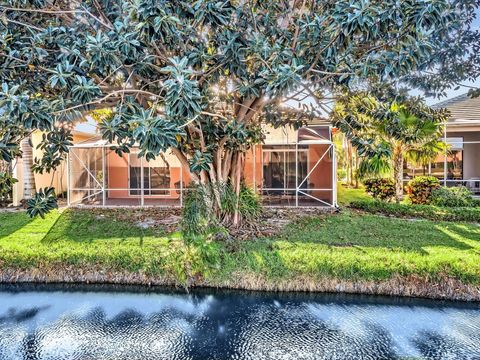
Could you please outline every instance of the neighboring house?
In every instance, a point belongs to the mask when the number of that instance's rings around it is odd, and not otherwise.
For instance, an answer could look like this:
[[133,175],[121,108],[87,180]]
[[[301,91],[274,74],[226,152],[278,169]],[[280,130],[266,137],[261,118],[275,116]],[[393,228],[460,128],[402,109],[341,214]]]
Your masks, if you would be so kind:
[[[120,157],[110,149],[111,145],[98,136],[94,137],[90,134],[74,132],[74,145],[70,149],[67,163],[63,165],[54,176],[53,183],[58,193],[66,191],[69,206],[181,206],[190,181],[190,172],[183,168],[177,158],[168,151],[150,162],[138,157],[138,150],[133,148],[131,152]],[[264,144],[255,146],[247,153],[244,171],[246,184],[255,189],[267,206],[336,206],[336,182],[335,153],[332,141],[332,128],[327,122],[318,122],[297,131],[290,128],[273,129],[265,128],[266,138]],[[15,174],[19,180],[14,196],[17,204],[22,197],[22,189],[21,158],[15,165]],[[37,190],[52,183],[52,176],[48,174],[43,175],[35,174]],[[38,143],[40,132],[34,136],[34,146]],[[40,153],[36,150],[34,156],[40,157]]]
[[[54,174],[48,173],[39,174],[37,173],[34,174],[35,186],[37,190],[46,187],[54,186],[58,195],[59,194],[66,193],[67,189],[67,167],[64,162],[57,170]],[[19,181],[14,185],[12,194],[13,204],[15,206],[19,205],[24,197],[24,175],[23,162],[21,158],[17,158],[12,165],[12,171],[13,177]],[[32,135],[33,155],[33,159],[42,157],[42,151],[36,148],[41,141],[42,137],[42,132],[36,130]],[[92,134],[74,130],[72,133],[73,137],[73,143],[84,141],[93,136]]]
[[466,94],[435,104],[433,108],[445,108],[449,110],[451,115],[445,128],[444,140],[449,146],[445,154],[441,154],[432,162],[423,166],[406,163],[404,170],[404,180],[407,181],[415,176],[422,175],[432,175],[436,177],[446,186],[458,186],[462,185],[467,187],[473,191],[475,195],[480,195],[480,98],[470,98]]

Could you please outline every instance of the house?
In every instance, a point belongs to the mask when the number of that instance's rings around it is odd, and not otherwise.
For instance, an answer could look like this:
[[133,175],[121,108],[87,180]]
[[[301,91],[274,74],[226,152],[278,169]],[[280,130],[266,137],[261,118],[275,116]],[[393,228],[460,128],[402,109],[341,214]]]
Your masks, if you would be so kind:
[[[119,156],[111,148],[111,144],[97,136],[81,134],[77,132],[70,150],[66,164],[56,175],[53,183],[58,193],[66,191],[69,206],[96,207],[129,206],[182,206],[183,198],[191,180],[189,169],[183,168],[175,155],[168,151],[148,162],[143,158],[138,157],[138,149],[133,148],[130,153]],[[276,129],[264,127],[266,138],[263,144],[255,146],[249,150],[246,156],[244,172],[246,184],[254,189],[262,198],[263,204],[267,206],[321,206],[332,207],[336,206],[336,179],[335,154],[332,138],[332,126],[319,120],[314,124],[295,130],[289,127]],[[49,173],[43,177],[36,174],[36,189],[51,185],[52,177]],[[20,179],[15,194],[17,201],[21,198],[21,175],[19,170],[16,174]],[[21,166],[17,164],[15,169],[20,170]]]
[[424,165],[417,165],[406,162],[404,168],[404,181],[408,181],[412,178],[419,175],[431,175],[437,177],[444,186],[466,186],[476,195],[480,195],[480,98],[471,98],[466,94],[460,96],[435,104],[433,108],[445,108],[449,110],[451,115],[445,127],[444,136],[444,140],[449,146],[445,153],[440,155],[433,161]]

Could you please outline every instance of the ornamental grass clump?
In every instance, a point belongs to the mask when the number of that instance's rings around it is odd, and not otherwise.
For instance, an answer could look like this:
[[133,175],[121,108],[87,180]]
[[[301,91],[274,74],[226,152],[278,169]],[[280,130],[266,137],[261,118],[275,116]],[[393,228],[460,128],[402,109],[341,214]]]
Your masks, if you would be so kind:
[[409,181],[407,185],[407,192],[410,200],[412,204],[430,204],[432,200],[432,194],[434,190],[440,188],[440,183],[438,179],[432,176],[419,176]]
[[[228,184],[221,184],[214,187],[207,187],[199,185],[192,185],[188,190],[185,196],[182,212],[182,218],[181,227],[185,237],[187,238],[198,235],[207,235],[223,233],[228,233],[227,226],[231,221],[234,216],[238,216],[243,221],[254,221],[260,216],[262,209],[259,196],[253,190],[242,183],[240,186],[239,194]],[[216,209],[211,205],[214,200],[213,192],[219,194],[219,198],[222,199],[220,208]]]

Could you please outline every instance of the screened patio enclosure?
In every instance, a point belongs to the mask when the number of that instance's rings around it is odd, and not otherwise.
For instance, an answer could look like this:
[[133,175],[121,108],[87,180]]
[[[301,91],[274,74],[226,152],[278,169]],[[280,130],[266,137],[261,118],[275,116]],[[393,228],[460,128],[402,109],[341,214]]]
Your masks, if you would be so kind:
[[458,121],[453,124],[451,123],[447,124],[443,140],[448,146],[445,153],[440,154],[433,160],[425,164],[415,164],[406,160],[404,166],[404,181],[405,183],[417,176],[426,175],[430,175],[438,178],[441,184],[448,187],[459,186],[467,187],[475,196],[480,196],[480,123],[475,123],[471,121],[464,123]]
[[[106,141],[98,138],[94,138],[88,141],[71,146],[68,158],[68,204],[74,206],[149,206],[180,207],[191,180],[189,170],[182,167],[180,161],[169,151],[163,153],[154,160],[148,161],[138,156],[138,149],[133,148],[130,154],[117,155]],[[246,154],[244,173],[245,184],[254,189],[260,195],[264,206],[336,206],[336,184],[335,153],[331,138],[331,128],[325,125],[302,127],[297,131],[290,129],[267,129],[265,144],[253,146]]]

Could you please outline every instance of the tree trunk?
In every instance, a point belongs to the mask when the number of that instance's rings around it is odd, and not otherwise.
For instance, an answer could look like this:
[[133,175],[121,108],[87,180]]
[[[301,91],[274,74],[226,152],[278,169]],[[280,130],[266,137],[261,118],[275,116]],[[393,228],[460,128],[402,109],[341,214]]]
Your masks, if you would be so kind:
[[404,155],[401,146],[396,146],[394,150],[393,159],[394,180],[395,184],[395,199],[398,204],[403,198],[403,173]]
[[[241,223],[242,219],[239,210],[239,197],[243,176],[243,172],[245,157],[244,151],[232,151],[221,147],[215,152],[214,161],[208,171],[203,171],[197,175],[193,174],[192,180],[203,188],[204,200],[211,213],[219,222],[228,227],[238,227]],[[235,209],[231,212],[227,209],[222,209],[222,197],[227,189],[224,187],[230,187],[229,190],[234,192],[236,196]],[[189,163],[181,160],[184,170],[189,171]],[[186,157],[178,151],[173,151],[178,157]]]
[[348,186],[353,186],[353,165],[352,148],[351,144],[347,139],[345,136],[346,148],[346,157],[347,177],[347,182]]
[[[245,154],[249,147],[247,142],[234,149],[228,147],[229,136],[225,135],[223,138],[219,139],[218,144],[212,154],[212,161],[207,170],[203,170],[198,174],[192,174],[192,180],[196,183],[202,186],[206,204],[218,221],[227,227],[237,227],[241,225],[242,217],[240,212],[239,199],[244,172]],[[264,107],[268,103],[269,99],[264,96],[250,98],[244,99],[240,102],[236,102],[233,109],[236,121],[239,123],[261,126],[256,116]],[[205,140],[204,131],[199,121],[192,121],[186,127],[187,133],[190,138],[189,142],[195,144],[196,150],[207,153],[209,150]],[[185,169],[190,169],[189,158],[191,156],[190,149],[184,152],[178,148],[172,150],[179,159]],[[234,206],[226,209],[222,206],[224,202],[223,198],[225,191],[230,191],[230,195],[235,194],[235,202]]]
[[235,166],[232,170],[231,175],[231,185],[236,195],[236,203],[235,210],[233,216],[233,226],[238,226],[241,220],[239,210],[239,196],[241,188],[241,183],[243,174],[244,160],[244,153],[237,152],[236,157],[236,161]]
[[354,171],[355,169],[354,175],[352,173],[352,176],[354,176],[354,187],[357,189],[359,188],[359,178],[358,174],[359,162],[359,157],[355,148],[352,152],[354,155],[355,160],[354,161],[355,167]]
[[23,196],[25,200],[32,199],[36,191],[35,181],[34,174],[32,170],[33,164],[33,153],[32,140],[31,135],[22,140],[21,145],[22,154],[23,170],[23,182],[24,186],[23,190],[24,192]]

